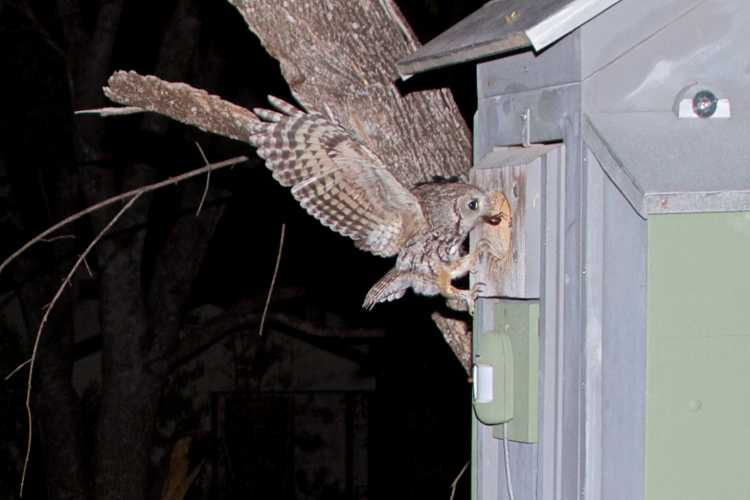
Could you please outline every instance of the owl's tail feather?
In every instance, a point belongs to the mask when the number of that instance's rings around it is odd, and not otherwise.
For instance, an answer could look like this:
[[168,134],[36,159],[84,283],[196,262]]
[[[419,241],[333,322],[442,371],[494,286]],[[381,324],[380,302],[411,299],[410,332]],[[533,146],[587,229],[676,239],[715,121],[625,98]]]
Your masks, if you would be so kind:
[[408,281],[404,273],[399,271],[392,269],[374,285],[370,289],[365,299],[362,307],[367,310],[371,310],[377,303],[391,301],[401,298],[409,287]]

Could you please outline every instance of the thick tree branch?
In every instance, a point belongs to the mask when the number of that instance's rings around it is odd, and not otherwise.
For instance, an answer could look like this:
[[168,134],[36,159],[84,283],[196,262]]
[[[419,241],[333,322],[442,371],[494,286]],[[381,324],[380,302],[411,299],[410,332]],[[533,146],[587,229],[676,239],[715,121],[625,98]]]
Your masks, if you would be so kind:
[[329,114],[346,127],[354,131],[389,167],[396,176],[407,185],[430,180],[437,175],[450,176],[466,174],[471,163],[471,144],[469,131],[448,89],[414,90],[405,94],[396,81],[395,61],[415,50],[419,43],[393,0],[326,0],[319,2],[264,0],[228,0],[240,11],[251,30],[257,35],[268,52],[279,61],[282,72],[296,98],[305,108]]
[[450,347],[468,375],[471,369],[471,354],[472,350],[471,343],[471,332],[468,323],[464,320],[447,317],[436,311],[431,316],[434,322],[443,335],[444,339]]
[[[103,100],[98,88],[103,82],[111,67],[112,54],[126,0],[108,0],[98,4],[98,10],[93,34],[88,39],[80,52],[74,84],[76,89],[75,96],[77,105],[92,106],[102,102]],[[100,137],[87,137],[98,141]],[[84,26],[78,25],[74,29],[80,29]],[[87,38],[83,34],[81,38]]]
[[[156,256],[153,273],[147,287],[147,301],[150,312],[150,331],[147,339],[143,339],[143,347],[149,346],[144,352],[151,356],[172,352],[176,349],[179,342],[179,334],[185,307],[193,288],[193,283],[219,220],[224,210],[224,205],[210,204],[198,217],[179,217],[171,224],[160,252]],[[195,206],[203,187],[194,183],[185,185],[181,194],[182,210]]]
[[[420,90],[403,94],[396,83],[395,60],[417,48],[418,43],[392,0],[371,0],[360,2],[329,0],[323,8],[302,2],[288,2],[282,6],[275,0],[229,0],[242,14],[249,26],[259,37],[270,54],[279,60],[283,72],[294,94],[304,107],[331,115],[336,120],[353,131],[378,154],[401,181],[408,185],[430,180],[435,176],[465,176],[470,165],[471,153],[470,135],[448,89]],[[121,104],[159,113],[203,130],[245,142],[256,117],[248,110],[185,84],[166,82],[155,77],[120,71],[113,74],[103,92],[112,100]]]
[[183,83],[167,82],[153,76],[144,76],[132,71],[118,71],[111,76],[104,90],[105,95],[115,102],[132,107],[137,107],[164,115],[183,123],[195,126],[202,130],[237,140],[247,142],[252,125],[259,120],[251,111]]
[[[275,0],[229,0],[238,10],[269,53],[279,61],[282,72],[296,98],[307,109],[325,113],[354,132],[380,156],[398,178],[407,185],[429,180],[436,176],[465,176],[471,161],[470,135],[448,89],[403,91],[396,81],[395,62],[418,47],[418,42],[392,0],[364,0],[357,2],[342,0],[325,0],[320,5],[307,2],[279,2]],[[105,92],[110,99],[121,104],[159,113],[197,128],[245,142],[256,119],[250,111],[184,84],[166,82],[151,76],[142,76],[132,72],[117,72],[111,78]],[[439,316],[432,318],[467,371],[470,365],[471,342],[466,322]]]
[[[192,68],[195,63],[195,55],[198,51],[200,36],[203,26],[200,15],[200,3],[193,0],[177,0],[176,4],[169,20],[164,27],[156,64],[153,70],[155,74],[168,81],[184,81],[190,78]],[[170,120],[156,114],[150,114],[143,117],[141,128],[156,134],[164,134],[171,125]]]

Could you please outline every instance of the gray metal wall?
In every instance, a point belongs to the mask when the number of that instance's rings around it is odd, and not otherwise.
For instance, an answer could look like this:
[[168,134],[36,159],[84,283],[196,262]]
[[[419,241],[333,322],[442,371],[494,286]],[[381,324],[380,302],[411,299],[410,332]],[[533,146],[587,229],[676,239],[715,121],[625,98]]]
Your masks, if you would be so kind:
[[[540,442],[536,444],[509,443],[516,499],[620,499],[637,500],[643,496],[643,429],[644,421],[646,224],[610,180],[584,144],[581,132],[582,106],[580,40],[577,32],[538,56],[524,53],[478,65],[479,108],[475,125],[477,162],[496,146],[518,145],[524,142],[562,141],[564,147],[546,155],[540,188],[543,206],[541,276],[541,311]],[[491,430],[475,422],[474,486],[477,500],[506,499],[502,442],[493,438]],[[480,307],[478,331],[491,328],[491,318],[484,316]],[[528,128],[521,116],[528,110],[532,111]]]

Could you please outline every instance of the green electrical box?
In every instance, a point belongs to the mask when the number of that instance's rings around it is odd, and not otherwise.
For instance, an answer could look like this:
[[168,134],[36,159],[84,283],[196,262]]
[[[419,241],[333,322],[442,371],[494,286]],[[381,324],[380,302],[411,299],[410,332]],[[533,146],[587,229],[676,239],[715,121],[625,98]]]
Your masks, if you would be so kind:
[[539,302],[534,300],[518,300],[484,299],[480,314],[474,319],[478,322],[490,323],[475,325],[473,379],[473,404],[478,419],[486,425],[495,425],[494,436],[500,438],[504,437],[501,424],[508,422],[508,439],[523,442],[536,442],[538,438],[539,323]]
[[473,391],[473,401],[474,409],[478,419],[486,425],[495,425],[510,421],[514,416],[513,382],[514,378],[512,345],[508,335],[498,330],[485,331],[475,340],[474,361],[472,369]]
[[648,223],[648,292],[645,473],[645,500],[745,500],[750,498],[750,477],[747,472],[750,461],[750,212],[701,214],[652,215]]

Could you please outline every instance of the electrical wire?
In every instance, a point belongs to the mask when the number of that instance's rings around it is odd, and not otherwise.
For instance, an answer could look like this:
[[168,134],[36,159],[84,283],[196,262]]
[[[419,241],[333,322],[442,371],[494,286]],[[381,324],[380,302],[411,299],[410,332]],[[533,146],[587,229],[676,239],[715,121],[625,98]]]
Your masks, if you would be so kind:
[[504,455],[504,459],[506,482],[507,491],[509,500],[515,500],[513,486],[511,477],[510,462],[509,454],[508,437],[508,423],[504,421],[503,426],[503,439]]

